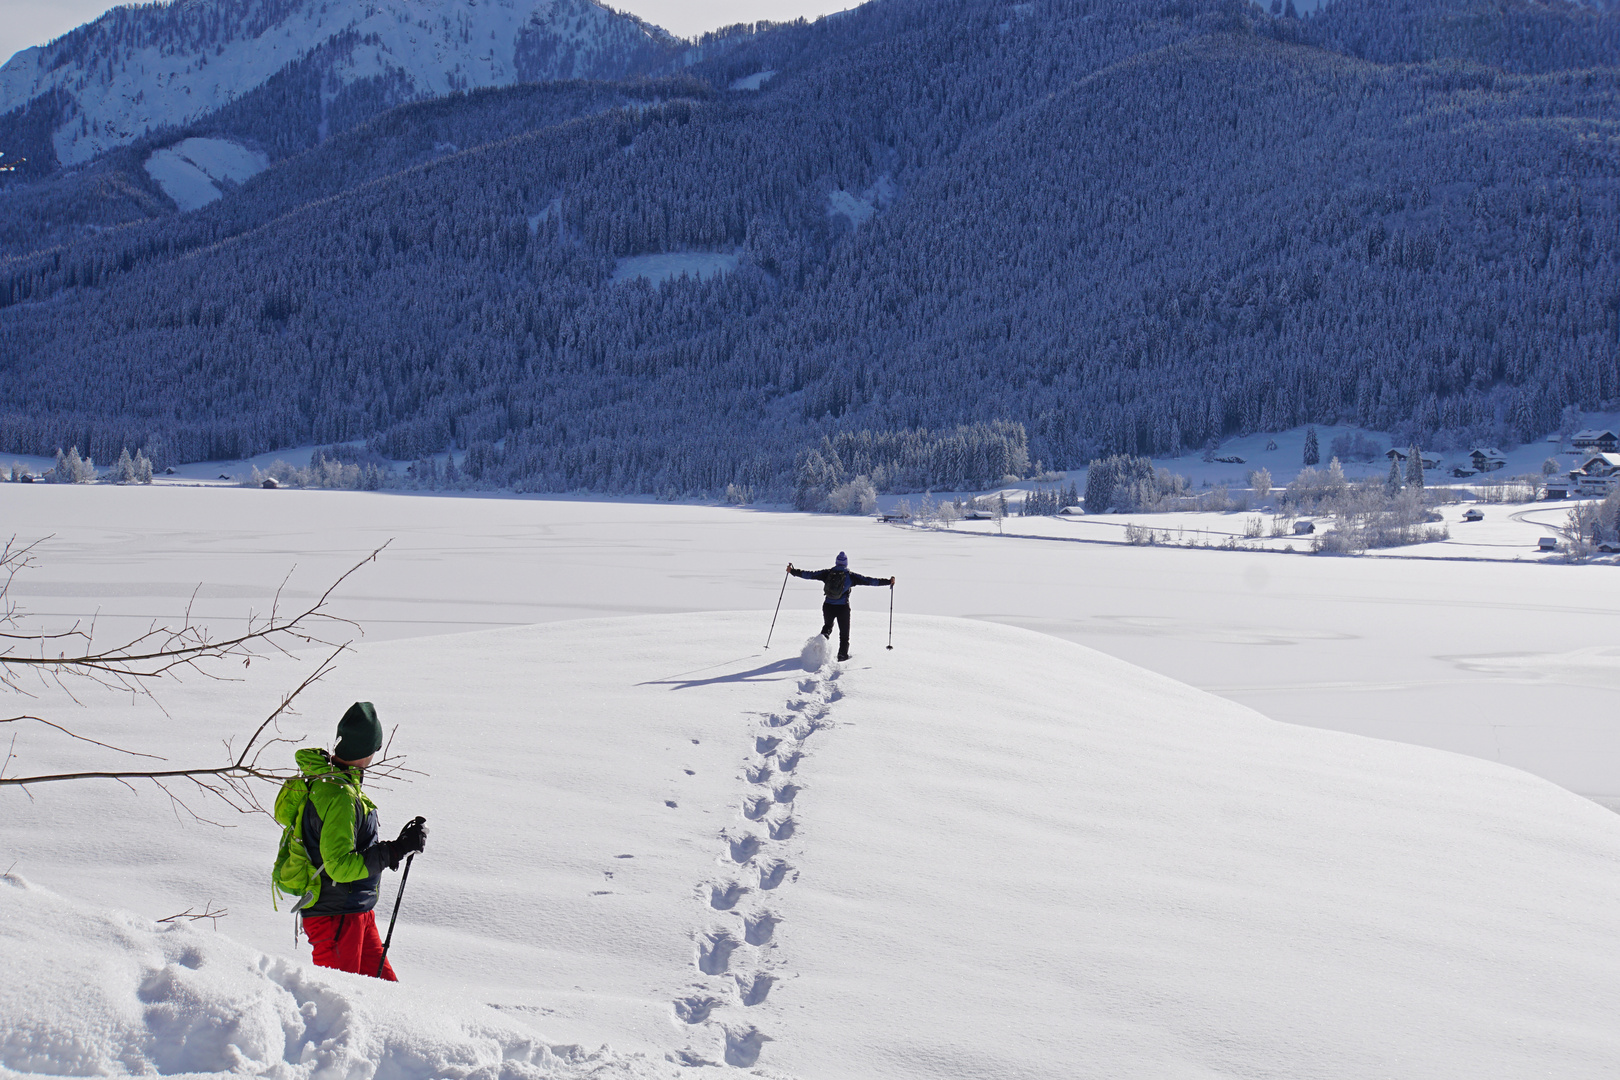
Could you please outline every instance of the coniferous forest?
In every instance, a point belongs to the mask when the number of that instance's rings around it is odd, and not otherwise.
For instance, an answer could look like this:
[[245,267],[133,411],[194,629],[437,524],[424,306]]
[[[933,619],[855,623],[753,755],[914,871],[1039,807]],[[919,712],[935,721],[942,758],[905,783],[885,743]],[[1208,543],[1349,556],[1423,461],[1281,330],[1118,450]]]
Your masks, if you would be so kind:
[[[1109,455],[1167,454],[1233,433],[1354,422],[1424,447],[1531,439],[1557,427],[1561,409],[1614,407],[1620,387],[1620,16],[1555,0],[1338,0],[1307,19],[1233,0],[880,0],[839,18],[740,31],[703,49],[703,60],[629,81],[537,83],[400,105],[309,145],[264,146],[275,164],[199,211],[176,213],[131,162],[168,140],[228,131],[251,140],[253,106],[146,139],[79,170],[13,179],[0,195],[0,452],[46,454],[70,445],[101,461],[141,446],[155,462],[239,457],[285,447],[360,441],[396,460],[458,448],[470,480],[520,489],[719,494],[729,486],[801,500],[876,471],[889,491],[980,484]],[[729,273],[651,281],[622,272],[630,257],[680,253],[733,256]],[[757,89],[731,89],[737,80],[770,70]]]

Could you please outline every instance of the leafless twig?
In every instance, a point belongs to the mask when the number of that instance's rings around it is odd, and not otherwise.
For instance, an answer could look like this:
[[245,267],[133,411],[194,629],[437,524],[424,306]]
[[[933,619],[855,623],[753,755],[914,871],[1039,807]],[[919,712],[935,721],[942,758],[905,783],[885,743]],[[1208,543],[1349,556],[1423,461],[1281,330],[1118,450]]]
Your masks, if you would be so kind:
[[228,915],[228,909],[214,909],[211,899],[205,905],[203,911],[197,912],[190,908],[177,914],[155,920],[159,923],[174,923],[183,920],[195,922],[205,919],[210,920],[217,930],[217,920]]
[[[194,621],[190,602],[179,628],[158,626],[114,649],[95,649],[93,628],[49,634],[18,631],[18,610],[7,594],[16,572],[33,564],[36,544],[19,546],[14,539],[0,549],[0,626],[10,628],[0,635],[0,687],[27,694],[15,683],[19,670],[35,669],[61,686],[64,677],[82,677],[104,687],[148,696],[153,683],[191,670],[209,678],[223,678],[212,669],[218,661],[240,659],[245,666],[266,650],[289,655],[291,645],[319,645],[331,651],[238,745],[226,739],[224,763],[170,768],[96,769],[6,776],[15,757],[16,733],[0,770],[0,787],[28,788],[38,784],[101,779],[132,785],[146,780],[168,796],[177,815],[182,813],[201,823],[222,824],[199,815],[183,796],[201,792],[242,813],[264,812],[254,781],[279,782],[298,774],[296,768],[266,765],[266,752],[294,741],[281,736],[279,722],[290,713],[301,694],[332,671],[338,657],[350,648],[350,642],[330,640],[329,629],[340,625],[359,631],[357,624],[326,611],[334,591],[356,571],[379,556],[386,543],[343,573],[309,606],[289,615],[282,611],[283,580],[267,617],[250,617],[246,632],[218,641]],[[166,762],[162,757],[85,736],[60,723],[27,713],[0,719],[0,724],[39,723],[78,741],[132,756]],[[367,775],[384,780],[415,773],[386,747]],[[79,638],[85,645],[71,656],[63,652],[53,659],[44,653],[43,642]],[[37,656],[20,653],[20,643],[40,645]],[[175,781],[189,786],[176,790]]]

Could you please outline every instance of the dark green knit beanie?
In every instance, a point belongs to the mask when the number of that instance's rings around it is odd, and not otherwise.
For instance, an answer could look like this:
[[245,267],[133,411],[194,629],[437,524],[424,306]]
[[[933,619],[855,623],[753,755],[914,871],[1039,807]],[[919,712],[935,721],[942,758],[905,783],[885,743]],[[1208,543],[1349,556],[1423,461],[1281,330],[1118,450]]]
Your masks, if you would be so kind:
[[332,756],[343,761],[355,761],[376,753],[381,748],[383,741],[383,729],[377,717],[375,708],[371,702],[356,702],[347,710],[338,724],[336,744]]

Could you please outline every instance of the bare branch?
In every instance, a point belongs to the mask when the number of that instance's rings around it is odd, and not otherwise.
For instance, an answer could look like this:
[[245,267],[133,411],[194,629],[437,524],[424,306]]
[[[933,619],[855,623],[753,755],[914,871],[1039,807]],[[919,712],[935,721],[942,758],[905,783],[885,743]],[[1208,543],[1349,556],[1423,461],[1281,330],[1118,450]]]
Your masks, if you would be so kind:
[[[101,687],[144,696],[162,708],[149,691],[152,684],[190,670],[206,678],[236,681],[216,670],[218,661],[240,659],[246,668],[256,656],[275,653],[291,656],[293,646],[322,645],[331,650],[237,746],[235,739],[226,740],[223,764],[168,768],[88,769],[26,775],[7,775],[15,761],[16,729],[0,769],[0,788],[17,787],[31,798],[34,784],[109,779],[131,789],[145,780],[164,793],[175,813],[203,823],[223,825],[200,815],[187,800],[188,793],[216,800],[241,813],[264,813],[260,782],[279,782],[299,774],[296,767],[270,767],[264,755],[294,742],[280,735],[280,720],[294,713],[294,703],[308,688],[334,670],[336,659],[351,647],[349,641],[328,640],[327,626],[345,626],[360,632],[359,625],[326,610],[336,590],[365,564],[375,560],[392,542],[384,543],[339,576],[310,604],[286,614],[283,600],[290,573],[276,589],[267,615],[249,615],[246,631],[219,641],[194,621],[195,590],[178,627],[153,624],[143,633],[112,649],[94,649],[95,623],[52,633],[28,633],[17,629],[17,608],[6,595],[17,572],[32,565],[35,543],[20,547],[14,538],[0,549],[0,636],[0,687],[31,696],[17,684],[18,672],[33,670],[47,686],[54,684],[69,700],[79,703],[68,680],[84,680]],[[0,724],[38,723],[86,744],[159,762],[168,760],[82,735],[64,725],[30,713],[0,718]],[[386,747],[367,775],[386,781],[416,774]],[[79,639],[87,644],[70,656],[64,651],[49,657],[45,644]],[[21,655],[19,648],[33,645],[39,655]]]
[[61,725],[37,716],[25,714],[11,717],[0,718],[0,723],[9,723],[21,721],[34,721],[56,730],[73,739],[131,756],[147,758],[155,760],[167,760],[161,756],[134,751],[80,735]]
[[217,920],[228,915],[228,909],[214,909],[211,899],[205,903],[203,912],[195,912],[191,907],[177,914],[155,920],[158,923],[172,923],[184,920],[195,922],[205,919],[211,920],[217,930]]
[[295,775],[295,770],[262,768],[259,762],[264,751],[281,740],[260,741],[266,730],[288,711],[298,696],[333,669],[336,658],[349,647],[341,644],[308,676],[291,691],[284,695],[281,702],[254,730],[240,751],[224,765],[163,770],[99,770],[14,777],[0,777],[0,786],[19,786],[82,779],[150,780],[162,787],[162,780],[189,779],[207,788],[209,780],[229,782],[253,778],[271,780]]
[[[101,650],[90,647],[75,653],[50,656],[44,643],[78,636],[89,644],[95,634],[78,629],[57,633],[0,633],[0,641],[38,645],[37,655],[20,653],[13,644],[0,645],[0,684],[15,689],[18,670],[39,669],[48,673],[60,687],[64,675],[85,678],[106,687],[145,693],[144,685],[187,669],[210,678],[224,678],[200,665],[203,661],[235,656],[249,663],[259,647],[287,654],[289,644],[334,646],[340,643],[329,638],[322,626],[344,626],[360,632],[358,624],[327,611],[333,593],[359,569],[376,558],[390,544],[388,540],[339,576],[311,605],[289,616],[282,613],[284,582],[277,588],[268,617],[250,616],[245,632],[217,641],[193,619],[194,592],[179,627],[157,626],[114,648]],[[33,561],[26,555],[34,545],[10,555],[10,546],[0,552],[0,567],[13,574]],[[9,613],[1,621],[14,621],[14,614]],[[0,594],[11,584],[8,576]]]

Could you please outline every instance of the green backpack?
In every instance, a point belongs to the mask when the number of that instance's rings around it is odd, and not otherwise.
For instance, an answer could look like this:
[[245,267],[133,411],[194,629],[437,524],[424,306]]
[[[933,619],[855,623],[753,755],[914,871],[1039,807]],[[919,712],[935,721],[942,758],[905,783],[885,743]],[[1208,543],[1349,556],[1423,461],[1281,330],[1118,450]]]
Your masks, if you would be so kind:
[[303,842],[301,824],[311,781],[322,777],[300,776],[286,780],[277,796],[274,807],[274,817],[284,828],[277,856],[272,871],[272,906],[279,911],[280,893],[297,899],[290,909],[294,914],[318,901],[321,885],[321,863],[311,860]]

